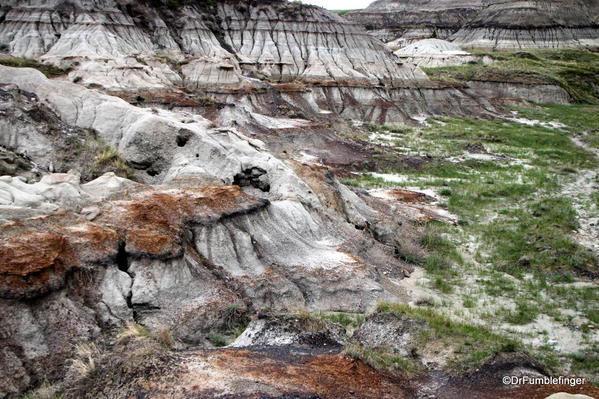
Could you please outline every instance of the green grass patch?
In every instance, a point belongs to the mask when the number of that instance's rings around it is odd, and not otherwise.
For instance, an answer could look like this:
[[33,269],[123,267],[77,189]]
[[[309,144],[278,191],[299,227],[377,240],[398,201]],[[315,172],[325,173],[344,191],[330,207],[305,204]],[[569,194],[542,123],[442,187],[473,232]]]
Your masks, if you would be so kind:
[[342,10],[329,10],[329,11],[339,15],[342,16],[343,16],[351,12],[359,10],[357,9],[344,9]]
[[[444,294],[440,300],[430,301],[429,311],[442,306],[448,313],[463,320],[478,319],[486,325],[499,327],[505,336],[518,337],[522,334],[544,334],[523,327],[542,317],[563,326],[570,326],[572,318],[580,316],[590,320],[577,330],[585,348],[599,322],[599,291],[596,287],[571,285],[599,273],[598,259],[591,252],[576,242],[574,234],[579,227],[577,209],[599,206],[599,192],[570,196],[562,193],[562,189],[586,169],[598,168],[598,163],[593,154],[576,145],[571,139],[573,135],[595,148],[599,148],[599,105],[536,105],[530,108],[514,108],[516,118],[529,119],[530,124],[507,120],[480,120],[469,118],[440,118],[426,126],[407,129],[401,133],[390,133],[389,128],[376,125],[363,126],[367,131],[386,135],[370,137],[403,155],[427,156],[425,164],[413,169],[388,169],[385,173],[398,175],[399,184],[366,174],[350,181],[353,185],[364,188],[418,187],[431,188],[439,194],[441,203],[461,221],[457,226],[431,223],[426,226],[420,246],[427,251],[422,255],[396,244],[396,256],[423,267],[429,280],[428,287]],[[477,336],[475,331],[462,331],[457,341],[460,362],[471,365],[480,364],[502,349],[503,337]],[[580,354],[570,358],[547,345],[540,347],[526,349],[549,368],[567,373],[570,364],[584,376],[591,375],[597,357]],[[452,341],[455,331],[439,322],[426,339],[422,338],[423,346],[430,340]],[[483,343],[463,344],[464,336]],[[434,314],[420,316],[435,319]]]
[[206,338],[210,343],[216,347],[223,347],[227,345],[228,344],[227,339],[225,336],[218,334],[209,334]]
[[348,333],[356,329],[364,322],[365,318],[364,314],[357,313],[335,312],[317,312],[314,316],[322,320],[327,320],[341,325],[345,328]]
[[590,376],[591,383],[599,387],[599,373],[596,372],[599,370],[599,345],[595,345],[592,349],[588,351],[575,353],[568,356],[569,360],[572,362],[571,370],[574,375],[585,375]]
[[60,76],[65,74],[69,71],[53,66],[53,65],[44,64],[32,59],[17,57],[0,56],[0,65],[19,68],[33,68],[38,70],[49,78]]
[[596,88],[599,84],[599,54],[584,50],[530,50],[532,51],[502,52],[477,52],[478,55],[491,57],[494,61],[492,64],[470,63],[460,66],[433,68],[423,68],[429,77],[435,80],[455,82],[465,82],[474,80],[536,84],[553,84],[558,85],[565,89],[577,103],[599,104],[599,93]]
[[578,225],[575,212],[569,199],[562,197],[551,197],[533,202],[527,208],[519,208],[509,211],[505,216],[490,223],[481,228],[483,241],[489,246],[492,254],[490,260],[501,269],[511,274],[517,275],[534,270],[557,273],[578,273],[586,271],[599,272],[597,260],[592,253],[578,245],[569,235]]
[[377,370],[398,374],[405,374],[409,375],[413,374],[419,370],[418,366],[413,360],[393,354],[391,354],[380,349],[372,348],[357,344],[350,344],[345,347],[344,353],[353,358],[361,361]]
[[498,353],[512,352],[524,350],[524,346],[516,341],[496,334],[483,327],[469,324],[455,322],[444,316],[438,314],[431,308],[416,308],[401,304],[380,303],[377,308],[377,312],[391,314],[399,318],[406,316],[426,322],[427,328],[421,330],[417,340],[422,346],[433,341],[445,344],[454,348],[455,358],[450,361],[449,367],[451,371],[463,373],[474,370]]

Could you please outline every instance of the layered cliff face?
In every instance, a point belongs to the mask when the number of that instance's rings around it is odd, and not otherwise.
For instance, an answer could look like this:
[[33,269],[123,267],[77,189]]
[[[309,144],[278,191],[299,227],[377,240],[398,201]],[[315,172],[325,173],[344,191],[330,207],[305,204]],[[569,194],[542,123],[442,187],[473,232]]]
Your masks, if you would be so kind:
[[455,42],[463,46],[474,48],[486,48],[496,50],[517,49],[554,48],[599,48],[598,1],[594,0],[583,0],[567,1],[553,0],[551,1],[486,1],[482,10],[458,32],[452,38]]
[[448,38],[462,27],[468,21],[475,16],[483,6],[483,0],[462,0],[458,1],[444,0],[440,1],[424,0],[413,1],[407,0],[377,0],[364,9],[347,14],[347,18],[364,26],[373,34],[385,42],[389,42],[398,39],[395,46],[402,47],[410,42],[426,38],[436,37],[442,39]]
[[31,57],[65,68],[67,80],[96,89],[100,89],[145,106],[171,107],[175,106],[200,108],[213,103],[215,110],[204,115],[219,123],[229,124],[234,113],[236,123],[254,122],[254,114],[278,115],[280,109],[289,109],[288,115],[301,115],[309,119],[327,120],[326,115],[337,114],[344,118],[361,119],[379,123],[410,120],[412,115],[448,114],[476,114],[489,109],[489,104],[479,100],[451,85],[430,82],[418,68],[400,60],[380,42],[358,27],[323,9],[280,1],[253,2],[221,1],[208,6],[201,2],[174,7],[164,3],[112,1],[67,2],[36,1],[7,3],[3,8],[4,16],[0,26],[0,42],[8,53],[14,56]]
[[544,1],[487,0],[463,2],[434,2],[424,1],[414,2],[391,0],[380,0],[363,10],[348,14],[348,18],[364,25],[386,41],[391,42],[396,47],[401,47],[415,40],[432,37],[437,37],[454,41],[462,47],[492,49],[497,50],[547,48],[595,48],[599,45],[598,2],[593,0],[562,1],[558,0]]
[[160,88],[178,85],[194,88],[206,86],[237,87],[243,84],[252,85],[242,75],[242,71],[252,71],[259,77],[277,81],[296,79],[311,81],[342,81],[377,84],[421,78],[413,68],[402,67],[380,44],[358,28],[319,8],[279,2],[249,5],[236,1],[221,2],[209,9],[201,5],[181,6],[173,9],[163,6],[156,8],[145,2],[129,3],[124,1],[50,2],[41,0],[18,4],[8,10],[0,29],[0,42],[7,45],[12,55],[40,59],[58,65],[76,69],[70,75],[70,79],[83,79],[83,83],[100,85],[106,88]]

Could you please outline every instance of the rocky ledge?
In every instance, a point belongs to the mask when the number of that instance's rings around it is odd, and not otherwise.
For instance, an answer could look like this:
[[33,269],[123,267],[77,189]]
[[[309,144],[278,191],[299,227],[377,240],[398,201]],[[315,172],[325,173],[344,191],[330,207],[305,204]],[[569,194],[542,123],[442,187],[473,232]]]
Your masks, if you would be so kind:
[[483,6],[483,0],[462,0],[458,1],[446,0],[437,1],[431,0],[376,0],[364,9],[355,11],[346,15],[348,19],[360,24],[377,37],[386,42],[396,41],[396,47],[402,47],[416,40],[433,37],[441,39],[447,39],[456,32],[468,21],[476,15]]
[[222,124],[232,123],[232,113],[241,126],[260,117],[280,114],[284,108],[289,115],[328,122],[331,115],[378,122],[412,121],[410,115],[453,114],[481,114],[494,110],[486,99],[479,99],[451,84],[430,81],[420,69],[399,59],[382,43],[355,24],[321,8],[283,1],[249,2],[229,0],[206,4],[196,3],[174,6],[168,2],[51,2],[38,0],[29,3],[9,2],[2,9],[4,15],[0,24],[0,42],[11,56],[34,58],[64,69],[63,79],[94,89],[99,89],[142,106],[191,108]]
[[[0,316],[2,327],[3,394],[18,392],[33,382],[61,375],[73,346],[92,338],[97,339],[102,332],[135,321],[154,331],[167,327],[176,339],[191,345],[202,345],[210,333],[226,329],[232,316],[227,309],[234,306],[236,317],[263,309],[296,309],[364,311],[378,301],[399,294],[390,290],[394,279],[401,279],[411,267],[394,258],[392,249],[374,241],[366,233],[342,222],[326,223],[317,212],[309,212],[299,202],[288,200],[270,201],[253,197],[243,192],[239,186],[216,186],[190,180],[177,180],[166,185],[150,186],[134,183],[110,174],[80,186],[75,175],[48,175],[43,182],[47,201],[61,203],[60,198],[83,189],[90,195],[76,204],[43,214],[15,218],[6,213],[19,208],[16,202],[3,210],[6,221],[1,227],[0,262]],[[3,177],[0,193],[17,199],[32,195],[29,185],[16,178]],[[331,236],[330,230],[344,231],[345,240]],[[42,364],[52,364],[51,369],[43,369]],[[113,187],[110,194],[105,192],[105,186]]]
[[439,38],[454,41],[462,47],[498,50],[553,48],[597,48],[599,44],[599,27],[597,18],[599,14],[599,3],[595,0],[564,1],[560,0],[541,1],[491,0],[460,1],[458,2],[448,1],[437,2],[431,1],[378,0],[365,9],[348,14],[348,18],[361,24],[387,42],[392,42],[395,47],[402,47],[414,41],[426,38]]
[[397,206],[381,206],[376,198],[344,187],[322,164],[275,158],[261,141],[246,136],[233,127],[222,128],[200,116],[185,112],[136,107],[121,99],[65,81],[48,79],[36,70],[1,67],[2,151],[23,163],[9,176],[0,177],[0,295],[2,395],[14,395],[46,379],[54,381],[64,378],[74,350],[80,343],[109,336],[114,329],[136,321],[154,332],[167,328],[177,341],[193,346],[206,346],[211,333],[226,331],[259,311],[301,309],[364,312],[380,300],[403,296],[396,282],[409,275],[413,267],[395,256],[395,241],[417,240],[420,213]]
[[60,3],[40,0],[26,3],[17,2],[6,5],[0,28],[0,42],[6,45],[10,54],[41,59],[59,66],[74,69],[68,77],[88,85],[100,85],[105,88],[161,88],[179,85],[193,88],[209,86],[223,88],[255,85],[244,76],[252,76],[275,81],[302,80],[309,81],[354,82],[358,84],[375,85],[425,77],[415,70],[398,63],[382,45],[357,27],[318,7],[275,1],[257,3],[228,0],[205,5],[192,3],[175,7],[164,5],[156,7],[151,2],[101,1]]
[[495,1],[487,2],[482,10],[459,31],[451,38],[458,44],[472,48],[481,48],[497,50],[520,49],[558,48],[586,48],[595,49],[599,48],[599,2],[595,0],[583,0],[565,1],[561,0],[541,1]]

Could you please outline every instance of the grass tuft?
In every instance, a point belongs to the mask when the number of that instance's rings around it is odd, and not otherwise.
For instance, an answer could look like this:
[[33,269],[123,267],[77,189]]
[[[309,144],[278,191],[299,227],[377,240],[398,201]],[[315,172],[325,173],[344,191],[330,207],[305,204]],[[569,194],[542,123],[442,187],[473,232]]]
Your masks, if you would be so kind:
[[350,344],[345,347],[344,353],[354,359],[359,360],[368,365],[376,370],[398,374],[405,374],[410,375],[416,373],[419,369],[418,365],[413,360],[389,353],[379,349],[371,348],[357,344]]
[[21,57],[0,56],[0,65],[11,67],[22,68],[30,68],[37,69],[49,78],[65,75],[69,71],[50,65],[41,63],[35,60]]

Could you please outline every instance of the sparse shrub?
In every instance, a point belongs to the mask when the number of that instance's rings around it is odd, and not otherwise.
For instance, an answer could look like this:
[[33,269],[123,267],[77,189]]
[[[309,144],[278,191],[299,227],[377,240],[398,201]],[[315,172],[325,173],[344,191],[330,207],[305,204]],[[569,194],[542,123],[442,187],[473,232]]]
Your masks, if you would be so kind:
[[404,241],[395,243],[395,255],[400,259],[408,263],[418,265],[422,265],[426,262],[426,257],[423,249],[413,242],[409,240]]
[[137,338],[150,338],[151,335],[147,328],[139,324],[130,322],[126,325],[121,331],[118,335],[117,339],[119,340]]
[[444,271],[451,270],[451,264],[444,257],[434,254],[429,256],[428,256],[424,265],[425,268],[428,272],[433,274],[438,273],[443,273]]
[[445,250],[453,246],[450,241],[443,237],[440,231],[433,227],[426,230],[421,239],[423,246],[427,249],[432,251],[439,250]]
[[12,57],[0,56],[0,65],[19,68],[30,68],[37,69],[45,75],[50,78],[63,75],[69,71],[50,65],[41,63],[35,60],[19,57]]
[[108,172],[113,172],[121,177],[130,178],[132,177],[132,171],[124,159],[120,155],[116,149],[106,145],[97,137],[98,144],[96,148],[98,152],[95,158],[93,166],[91,170],[91,177],[94,178],[98,177],[102,174]]
[[529,303],[525,302],[518,302],[516,306],[516,310],[510,313],[505,317],[505,321],[511,324],[524,325],[533,322],[539,314],[538,308]]
[[206,338],[210,343],[216,347],[222,347],[227,345],[227,340],[225,336],[218,334],[209,334]]
[[75,352],[76,356],[72,361],[71,366],[71,371],[79,378],[84,378],[88,376],[95,371],[96,367],[96,359],[99,355],[99,351],[94,343],[82,343],[75,348]]
[[239,328],[245,328],[248,322],[248,319],[246,309],[240,304],[234,303],[226,306],[223,311],[223,320],[225,328],[230,331]]
[[59,392],[57,387],[48,383],[49,382],[44,382],[40,387],[34,390],[28,392],[20,396],[19,399],[62,399],[63,395]]
[[124,327],[117,336],[117,342],[123,342],[133,340],[147,340],[156,342],[166,349],[172,349],[176,347],[177,343],[169,326],[163,325],[152,331],[137,323],[131,322]]
[[436,277],[435,277],[433,286],[440,291],[445,294],[448,294],[453,292],[453,288],[451,284],[444,278],[440,276]]
[[155,339],[163,346],[166,348],[171,349],[176,346],[176,342],[173,336],[172,331],[169,327],[165,326],[159,327],[154,335]]
[[462,303],[463,301],[463,306],[466,308],[474,308],[476,304],[476,301],[471,297],[464,297]]
[[357,344],[350,344],[345,347],[344,352],[347,355],[353,358],[361,361],[377,370],[400,374],[413,374],[420,369],[419,368],[415,361],[395,354],[388,353],[383,350],[375,348],[371,348]]

